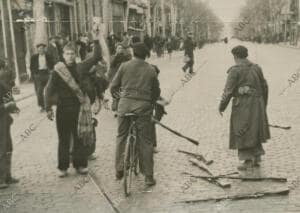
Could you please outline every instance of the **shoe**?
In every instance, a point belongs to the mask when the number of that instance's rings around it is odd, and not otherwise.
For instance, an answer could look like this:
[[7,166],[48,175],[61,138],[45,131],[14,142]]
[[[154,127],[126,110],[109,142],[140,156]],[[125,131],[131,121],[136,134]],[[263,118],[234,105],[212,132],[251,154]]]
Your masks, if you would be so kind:
[[13,178],[14,177],[10,177],[6,179],[6,183],[9,184],[15,184],[19,183],[19,179]]
[[124,172],[122,171],[117,171],[116,174],[116,178],[117,180],[121,180],[123,178],[124,174]]
[[251,160],[247,160],[236,168],[239,170],[242,171],[248,170],[246,169],[251,168],[253,167],[253,162]]
[[156,184],[156,180],[152,177],[154,176],[146,176],[145,179],[145,185],[149,187],[152,186],[154,186]]
[[0,185],[0,189],[5,189],[9,187],[10,186],[6,183],[1,183]]
[[92,154],[92,155],[89,156],[88,159],[90,161],[96,160],[98,158],[96,156]]
[[155,147],[154,146],[153,153],[155,154],[159,153],[158,149]]
[[88,168],[86,167],[80,167],[77,169],[77,173],[82,174],[80,175],[84,175],[88,174]]
[[62,178],[69,176],[68,175],[68,174],[67,170],[59,170],[59,177]]

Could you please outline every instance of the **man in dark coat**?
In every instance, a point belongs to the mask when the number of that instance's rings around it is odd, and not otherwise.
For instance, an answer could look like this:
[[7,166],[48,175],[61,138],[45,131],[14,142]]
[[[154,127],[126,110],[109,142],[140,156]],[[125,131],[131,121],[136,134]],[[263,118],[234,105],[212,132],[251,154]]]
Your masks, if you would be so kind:
[[262,70],[257,64],[254,64],[247,59],[248,51],[244,46],[236,46],[232,51],[236,64],[228,70],[228,76],[222,99],[219,106],[219,111],[221,115],[225,110],[231,99],[233,98],[231,119],[230,124],[230,149],[238,149],[238,155],[240,160],[245,162],[238,167],[239,170],[244,170],[250,167],[259,166],[259,162],[261,161],[261,155],[265,154],[262,144],[266,142],[270,137],[269,125],[266,111],[268,99],[268,86],[266,81],[264,78]]
[[19,112],[19,110],[16,106],[16,104],[12,96],[12,87],[10,82],[12,81],[10,71],[5,69],[5,62],[0,59],[0,189],[8,188],[9,184],[17,183],[19,181],[11,176],[11,166],[12,154],[13,148],[11,135],[10,131],[10,127],[13,122],[13,120],[9,113]]
[[151,51],[153,47],[153,42],[151,37],[150,39],[150,37],[147,33],[144,38],[144,42],[147,47],[148,47],[149,51]]
[[[99,43],[97,39],[98,35],[97,31],[92,33],[94,40],[94,52],[93,56],[80,63],[75,63],[76,55],[76,48],[71,44],[64,46],[64,62],[57,63],[51,75],[45,93],[45,99],[47,115],[50,120],[53,120],[54,115],[52,108],[51,98],[55,93],[58,97],[56,116],[56,122],[59,142],[58,153],[58,168],[60,173],[59,177],[66,177],[70,161],[69,154],[71,139],[71,135],[73,139],[73,150],[72,157],[73,165],[79,174],[88,174],[88,161],[87,146],[90,145],[85,143],[83,139],[93,135],[91,134],[81,138],[79,136],[79,130],[83,121],[85,121],[86,126],[90,131],[92,124],[92,116],[90,112],[90,104],[94,102],[96,97],[96,90],[93,84],[86,81],[90,69],[97,64],[101,57],[101,51]],[[87,116],[85,120],[80,119],[82,110],[87,107]],[[77,92],[80,92],[81,97],[85,98],[83,102]],[[64,79],[64,76],[69,76],[69,80]],[[62,74],[59,74],[63,71],[66,71]],[[73,89],[75,85],[77,89]]]
[[45,110],[44,99],[44,89],[48,81],[50,72],[53,68],[54,66],[54,62],[52,56],[47,53],[46,52],[46,44],[42,43],[38,43],[40,44],[37,44],[37,49],[38,53],[32,56],[30,61],[30,65],[31,75],[34,81],[37,97],[38,103],[38,105],[41,109],[41,113]]
[[184,56],[188,59],[182,69],[185,73],[187,69],[189,69],[189,73],[193,73],[194,58],[194,54],[195,44],[192,39],[192,33],[188,33],[186,40],[184,42],[184,47],[183,45],[184,51]]
[[55,64],[59,61],[60,61],[59,49],[56,42],[57,41],[57,37],[51,37],[49,40],[49,44],[47,49],[47,53],[52,57],[53,61],[54,65]]
[[114,97],[120,90],[120,100],[118,106],[118,129],[116,149],[116,157],[115,166],[117,179],[121,179],[124,175],[123,164],[125,147],[130,124],[130,119],[124,115],[128,113],[133,113],[138,116],[136,122],[138,130],[137,141],[139,149],[139,161],[141,173],[145,175],[145,184],[148,186],[155,185],[155,180],[153,177],[153,168],[154,164],[153,155],[154,144],[153,131],[153,126],[151,119],[153,112],[153,105],[160,95],[160,89],[156,71],[153,66],[144,61],[148,53],[148,49],[142,42],[133,45],[134,59],[124,63],[120,66],[119,70],[113,80],[111,86],[111,92]]

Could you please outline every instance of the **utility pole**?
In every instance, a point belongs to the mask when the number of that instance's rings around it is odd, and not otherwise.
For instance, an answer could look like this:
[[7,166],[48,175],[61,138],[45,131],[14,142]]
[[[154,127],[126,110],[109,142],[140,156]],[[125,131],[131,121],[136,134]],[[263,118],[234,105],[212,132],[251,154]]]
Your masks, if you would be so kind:
[[12,1],[8,0],[7,3],[9,16],[9,20],[11,35],[12,46],[13,50],[13,54],[14,62],[15,66],[14,66],[16,74],[16,78],[15,82],[17,87],[21,86],[20,85],[19,70],[18,64],[16,51],[15,38],[13,23],[12,11],[11,2]]

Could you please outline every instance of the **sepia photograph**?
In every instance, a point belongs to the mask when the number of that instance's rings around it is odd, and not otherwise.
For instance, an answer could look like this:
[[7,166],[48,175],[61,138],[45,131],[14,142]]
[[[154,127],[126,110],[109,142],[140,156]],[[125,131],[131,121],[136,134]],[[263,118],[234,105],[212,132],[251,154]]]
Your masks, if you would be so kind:
[[300,213],[300,0],[0,0],[0,213],[272,213]]

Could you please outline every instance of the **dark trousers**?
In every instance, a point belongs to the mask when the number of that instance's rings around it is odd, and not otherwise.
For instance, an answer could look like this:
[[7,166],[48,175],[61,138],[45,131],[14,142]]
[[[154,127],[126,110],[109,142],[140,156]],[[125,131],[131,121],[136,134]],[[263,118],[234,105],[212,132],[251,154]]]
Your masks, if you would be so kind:
[[48,71],[42,71],[46,73],[39,73],[34,75],[34,79],[36,92],[37,95],[38,105],[39,106],[42,108],[46,107],[45,106],[44,101],[44,90],[47,84],[49,77]]
[[0,121],[0,183],[4,183],[6,179],[10,176],[10,171],[11,167],[10,162],[10,157],[13,149],[12,144],[11,134],[10,131],[10,127],[12,123],[12,119],[9,115],[5,114],[1,114]]
[[88,158],[87,151],[87,147],[79,140],[77,132],[78,124],[79,106],[74,105],[72,106],[65,107],[59,106],[57,108],[56,117],[58,137],[59,138],[58,155],[58,169],[65,170],[69,168],[70,160],[70,150],[71,136],[73,140],[73,149],[72,156],[73,166],[76,170],[81,167],[87,167],[88,165],[87,156]]
[[[149,176],[153,175],[154,160],[153,157],[153,146],[154,142],[153,133],[153,124],[151,121],[151,116],[145,116],[137,119],[136,123],[137,127],[137,142],[139,157],[139,162],[141,173],[145,175],[145,176]],[[116,159],[115,163],[116,171],[123,171],[124,161],[124,156],[125,148],[127,141],[127,137],[129,132],[130,122],[130,118],[122,117],[118,117],[118,131],[116,149]]]
[[188,68],[189,69],[189,73],[192,73],[193,71],[194,60],[192,59],[186,63],[185,64],[183,67],[183,69],[185,72]]

